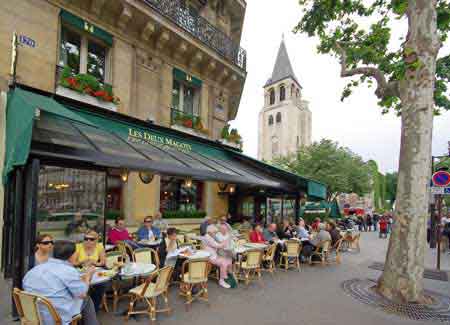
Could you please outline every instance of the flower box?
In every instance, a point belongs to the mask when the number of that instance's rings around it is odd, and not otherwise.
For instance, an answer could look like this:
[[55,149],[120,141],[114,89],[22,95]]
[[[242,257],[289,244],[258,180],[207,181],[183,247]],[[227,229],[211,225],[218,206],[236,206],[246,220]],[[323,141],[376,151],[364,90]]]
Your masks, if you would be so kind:
[[241,143],[237,143],[235,142],[229,141],[226,139],[219,139],[219,142],[223,144],[228,146],[233,147],[240,150],[242,149]]
[[89,104],[107,109],[113,111],[117,111],[118,105],[113,103],[114,102],[108,102],[101,100],[97,99],[97,98],[87,94],[81,93],[78,92],[62,86],[58,85],[56,89],[56,94],[69,98],[82,102]]
[[208,135],[203,132],[181,125],[177,124],[173,124],[172,126],[171,124],[171,128],[188,134],[200,137],[206,139],[208,139]]

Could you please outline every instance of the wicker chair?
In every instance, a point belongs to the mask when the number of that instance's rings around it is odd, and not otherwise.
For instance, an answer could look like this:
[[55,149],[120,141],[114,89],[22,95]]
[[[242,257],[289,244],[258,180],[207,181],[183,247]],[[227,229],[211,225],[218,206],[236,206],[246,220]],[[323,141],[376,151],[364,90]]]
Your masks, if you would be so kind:
[[327,262],[330,264],[333,262],[336,262],[336,264],[340,264],[341,262],[341,247],[344,240],[343,238],[340,238],[331,248],[329,251],[327,258]]
[[[14,288],[13,293],[13,297],[18,314],[22,325],[45,325],[45,321],[41,319],[41,315],[39,311],[39,307],[42,306],[47,309],[54,322],[55,325],[62,325],[62,319],[53,305],[47,298],[31,293],[23,291],[17,288]],[[77,325],[81,318],[80,314],[73,317],[70,323],[72,325]]]
[[263,270],[271,273],[272,277],[274,274],[276,269],[275,266],[275,261],[274,259],[277,246],[274,242],[274,244],[270,245],[266,251],[263,256],[263,262],[266,263],[267,267],[262,269]]
[[[188,310],[194,299],[197,299],[205,301],[208,303],[208,275],[210,271],[211,265],[208,259],[197,259],[195,260],[187,260],[183,263],[182,268],[180,283],[180,295],[186,297],[186,309]],[[192,293],[192,289],[195,287],[199,287],[198,291],[194,296]]]
[[[330,240],[326,240],[328,241],[323,241],[318,244],[315,249],[312,253],[309,258],[309,263],[310,265],[314,264],[318,264],[325,265],[326,261],[328,257],[328,253],[331,242]],[[320,261],[313,261],[313,260],[314,255],[315,256],[319,257]]]
[[138,248],[133,251],[133,261],[137,263],[152,264],[154,264],[158,270],[160,264],[159,257],[157,251],[151,248]]
[[[168,290],[173,270],[173,266],[167,266],[155,272],[147,278],[145,282],[139,286],[134,288],[129,291],[131,298],[129,305],[129,309],[125,318],[127,322],[130,316],[130,315],[141,314],[146,314],[150,317],[151,321],[156,321],[156,313],[161,312],[165,312],[169,315],[171,310],[169,305],[168,294]],[[135,304],[140,301],[144,301],[147,305],[147,308],[142,310],[135,310]],[[157,309],[157,298],[162,296],[166,307],[163,309]]]
[[256,278],[261,281],[261,266],[263,255],[263,250],[249,250],[243,254],[242,258],[238,265],[238,273],[237,277],[238,279],[244,281],[247,286],[250,281]]
[[299,257],[301,249],[301,244],[299,241],[295,240],[289,240],[285,242],[286,250],[281,253],[279,266],[287,271],[288,270],[290,266],[292,266],[296,267],[299,272],[300,270],[300,261]]
[[125,260],[126,259],[132,259],[133,253],[133,249],[130,245],[123,241],[117,241],[116,247],[119,252],[121,252]]

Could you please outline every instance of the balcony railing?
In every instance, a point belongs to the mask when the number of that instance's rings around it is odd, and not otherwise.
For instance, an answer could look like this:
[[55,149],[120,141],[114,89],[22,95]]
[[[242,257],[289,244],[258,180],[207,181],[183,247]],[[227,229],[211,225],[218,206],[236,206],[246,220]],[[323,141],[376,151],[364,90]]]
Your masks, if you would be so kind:
[[202,17],[195,11],[184,7],[181,0],[140,0],[162,15],[166,17],[178,26],[214,50],[226,59],[245,71],[246,71],[246,60],[247,58],[246,51],[237,44],[233,42],[233,40]]

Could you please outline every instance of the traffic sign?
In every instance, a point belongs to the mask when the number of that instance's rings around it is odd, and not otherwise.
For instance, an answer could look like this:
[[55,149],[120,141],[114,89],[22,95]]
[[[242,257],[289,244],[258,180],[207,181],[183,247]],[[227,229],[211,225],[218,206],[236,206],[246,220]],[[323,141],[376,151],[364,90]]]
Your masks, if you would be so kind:
[[437,195],[450,195],[450,187],[438,187],[434,186],[429,188],[432,194]]
[[433,186],[440,187],[446,187],[450,185],[450,173],[446,171],[436,171],[432,176],[432,180]]

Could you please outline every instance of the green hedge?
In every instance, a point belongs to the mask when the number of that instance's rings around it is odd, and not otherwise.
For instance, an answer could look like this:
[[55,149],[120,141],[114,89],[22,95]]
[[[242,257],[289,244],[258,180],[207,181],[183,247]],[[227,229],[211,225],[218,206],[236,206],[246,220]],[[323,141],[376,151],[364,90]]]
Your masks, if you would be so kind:
[[170,219],[198,219],[205,218],[206,216],[206,212],[202,211],[198,211],[194,210],[195,211],[165,211],[163,214],[163,218]]

